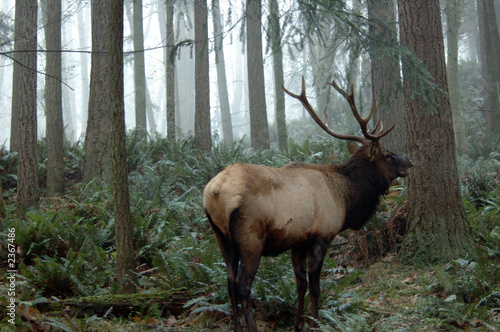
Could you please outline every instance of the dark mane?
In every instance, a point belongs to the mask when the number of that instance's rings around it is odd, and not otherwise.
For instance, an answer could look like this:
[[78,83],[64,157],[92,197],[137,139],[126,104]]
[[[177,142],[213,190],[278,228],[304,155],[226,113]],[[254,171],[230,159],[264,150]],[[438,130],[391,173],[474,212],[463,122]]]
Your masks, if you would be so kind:
[[367,155],[368,146],[363,145],[354,155],[345,162],[335,167],[336,172],[345,176],[349,191],[346,196],[347,204],[346,219],[342,230],[349,228],[356,230],[360,229],[370,218],[375,212],[381,196],[388,190],[390,183],[388,183],[378,173],[374,163],[370,161]]

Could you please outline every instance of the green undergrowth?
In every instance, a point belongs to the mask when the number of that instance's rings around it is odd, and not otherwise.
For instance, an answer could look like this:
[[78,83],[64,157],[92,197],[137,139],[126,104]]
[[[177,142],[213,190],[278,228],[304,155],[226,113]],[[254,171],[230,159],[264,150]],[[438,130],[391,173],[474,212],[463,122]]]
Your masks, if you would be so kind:
[[[23,330],[61,331],[138,331],[147,329],[172,331],[227,330],[231,328],[230,308],[226,285],[226,269],[205,217],[202,205],[202,191],[208,180],[232,163],[243,162],[278,167],[294,160],[318,163],[339,163],[348,157],[345,146],[319,136],[296,142],[291,139],[287,153],[274,150],[255,152],[241,141],[229,146],[217,143],[208,154],[197,149],[191,137],[174,143],[161,137],[151,137],[145,140],[132,133],[128,136],[127,147],[136,272],[140,294],[163,294],[167,291],[182,290],[188,294],[170,310],[160,303],[153,303],[145,310],[119,312],[117,308],[77,316],[66,310],[46,310],[48,306],[89,298],[109,299],[116,295],[118,288],[115,270],[116,259],[112,194],[107,184],[96,180],[86,184],[82,183],[83,149],[78,145],[65,145],[66,178],[67,190],[64,196],[41,199],[39,207],[20,217],[15,213],[16,155],[2,151],[0,164],[7,218],[0,220],[0,263],[7,269],[8,229],[16,229],[16,297],[18,305],[16,328]],[[323,267],[320,320],[321,331],[435,331],[446,330],[489,331],[499,327],[500,321],[500,186],[500,156],[491,152],[486,158],[472,159],[466,156],[461,159],[462,192],[470,226],[474,234],[477,256],[473,261],[457,260],[441,266],[412,266],[400,264],[397,257],[405,227],[405,187],[402,183],[391,189],[372,221],[360,232],[343,232],[328,256]],[[263,258],[252,289],[256,316],[261,329],[269,331],[290,331],[297,303],[295,279],[288,253],[275,257]],[[7,326],[8,281],[4,274],[0,280],[0,318],[4,330]],[[39,156],[44,157],[43,141]],[[45,172],[42,159],[40,174]]]

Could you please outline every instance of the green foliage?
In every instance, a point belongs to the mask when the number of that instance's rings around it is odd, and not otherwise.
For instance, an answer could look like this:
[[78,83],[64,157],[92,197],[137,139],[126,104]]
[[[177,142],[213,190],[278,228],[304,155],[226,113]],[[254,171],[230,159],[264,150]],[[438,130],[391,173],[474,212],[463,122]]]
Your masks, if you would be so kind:
[[[133,218],[133,237],[139,289],[143,292],[183,288],[197,295],[184,305],[190,314],[203,316],[208,329],[211,319],[227,318],[230,311],[226,286],[226,268],[205,217],[202,205],[202,192],[206,183],[219,172],[232,163],[243,162],[279,167],[295,160],[314,163],[339,163],[349,157],[345,145],[312,130],[312,135],[291,136],[288,152],[254,151],[241,140],[231,145],[215,143],[210,153],[197,150],[191,137],[175,142],[160,137],[141,138],[133,133],[129,135],[127,145],[131,207]],[[29,304],[76,296],[108,294],[116,291],[113,201],[110,189],[106,183],[97,181],[81,184],[84,154],[80,144],[65,147],[67,195],[54,200],[42,200],[39,210],[31,210],[24,216],[18,216],[8,206],[6,219],[0,221],[0,245],[5,246],[8,228],[16,228],[20,301]],[[477,257],[472,261],[455,261],[446,266],[435,269],[434,286],[429,288],[429,295],[419,297],[418,309],[430,323],[445,329],[464,323],[472,324],[479,318],[485,325],[494,323],[492,311],[499,306],[500,283],[498,262],[500,257],[500,189],[498,185],[500,158],[499,152],[490,152],[486,157],[462,156],[460,160],[462,189],[469,222],[477,243]],[[387,297],[414,296],[420,291],[405,290],[406,283],[374,270],[373,277],[366,276],[363,269],[340,269],[334,257],[327,256],[323,269],[320,324],[322,330],[393,330],[409,316],[402,310],[387,316],[383,320],[372,318],[385,315],[372,308],[367,298],[379,293]],[[270,258],[263,258],[252,289],[257,311],[265,321],[277,321],[276,329],[288,329],[297,303],[296,284],[289,254]],[[400,232],[389,227],[404,226],[405,202],[404,186],[393,187],[374,218],[357,237],[363,239],[370,259],[379,258],[397,249]],[[3,153],[0,162],[2,178],[6,186],[15,185],[16,155]],[[93,316],[78,322],[47,317],[43,320],[54,328],[95,326],[106,319]],[[364,250],[357,240],[347,259],[341,264],[348,264]],[[0,250],[0,260],[6,261],[6,250]],[[161,310],[152,308],[151,317],[161,317],[153,313]],[[329,276],[345,274],[340,280]],[[7,192],[8,205],[13,205]],[[8,299],[0,295],[0,303]]]

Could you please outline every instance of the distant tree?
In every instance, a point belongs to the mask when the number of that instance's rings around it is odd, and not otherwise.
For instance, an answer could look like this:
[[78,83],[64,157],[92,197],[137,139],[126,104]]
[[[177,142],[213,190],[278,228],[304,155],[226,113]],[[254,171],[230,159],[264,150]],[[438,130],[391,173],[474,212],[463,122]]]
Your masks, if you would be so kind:
[[64,131],[62,105],[62,93],[61,80],[62,76],[61,61],[61,0],[42,0],[41,2],[44,25],[46,46],[47,51],[46,58],[45,97],[46,130],[47,136],[47,194],[50,196],[64,193],[64,170],[63,151]]
[[176,114],[175,91],[175,67],[174,44],[175,40],[174,29],[174,0],[167,0],[166,7],[166,40],[167,44],[166,61],[166,101],[167,135],[170,139],[176,139],[176,119],[175,112]]
[[143,0],[133,0],[133,33],[134,55],[134,84],[135,88],[134,93],[136,130],[145,137],[147,132],[146,111],[146,84],[145,69],[144,46],[143,19]]
[[450,97],[450,101],[452,110],[455,138],[458,148],[463,152],[465,152],[467,148],[464,120],[460,94],[458,51],[459,31],[461,23],[464,0],[447,0],[446,3],[444,12],[446,16],[447,28],[446,32],[447,38],[447,73]]
[[274,81],[275,117],[277,126],[278,142],[279,149],[286,152],[288,149],[288,138],[286,122],[286,116],[284,92],[282,88],[284,84],[283,55],[281,41],[280,12],[279,12],[278,0],[269,0],[269,29],[273,63]]
[[109,0],[92,0],[92,45],[90,86],[88,112],[88,119],[85,140],[84,181],[88,182],[96,178],[110,180],[109,132],[110,130],[109,80]]
[[389,150],[398,154],[402,154],[406,152],[405,146],[406,132],[404,117],[404,101],[401,86],[402,82],[400,72],[399,57],[392,55],[384,55],[386,50],[397,45],[398,40],[397,36],[395,0],[368,0],[368,12],[370,23],[369,27],[372,40],[369,50],[370,50],[372,83],[372,97],[374,101],[374,111],[375,117],[381,120],[386,126],[390,126],[396,122],[396,126],[389,136],[384,137],[384,146]]
[[258,150],[270,149],[269,133],[267,117],[263,63],[262,33],[261,24],[262,11],[261,8],[261,0],[246,0],[246,29],[247,53],[248,89],[250,113],[251,146]]
[[[17,125],[13,128],[14,137],[11,132],[11,151],[18,151],[18,168],[17,201],[20,212],[34,205],[39,199],[37,144],[37,101],[36,97],[37,85],[37,51],[37,1],[27,0],[17,0],[15,14],[13,87],[12,106],[12,121]],[[15,141],[14,146],[12,140],[12,137]]]
[[126,157],[126,140],[124,106],[123,67],[123,23],[124,5],[123,0],[110,0],[109,31],[109,79],[108,84],[111,118],[110,128],[111,134],[110,142],[111,152],[112,183],[115,223],[117,272],[117,276],[121,289],[121,293],[126,294],[134,293],[136,289],[135,285],[136,279],[134,272],[134,265],[135,259],[132,238],[132,219],[130,209],[130,200],[128,188]]
[[208,28],[208,17],[207,0],[194,0],[194,7],[195,29],[195,117],[195,140],[198,147],[204,150],[211,150],[211,135],[210,112],[209,83],[209,59]]
[[224,142],[227,144],[232,144],[234,140],[233,135],[232,123],[228,92],[224,54],[223,43],[223,34],[221,20],[220,7],[219,0],[212,0],[212,14],[214,30],[214,46],[216,63],[218,91],[221,114],[222,127]]
[[[86,128],[88,115],[89,95],[89,72],[88,68],[89,56],[86,52],[80,52],[80,76],[82,81],[81,84],[82,88],[80,92],[81,96],[81,115],[82,131],[85,132]],[[78,31],[78,35],[79,45],[80,49],[84,49],[88,46],[86,43],[86,33],[88,25],[85,21],[84,14],[84,10],[79,10],[77,13]]]
[[405,256],[409,259],[416,259],[427,262],[447,261],[468,254],[471,248],[470,232],[467,225],[462,201],[455,154],[455,143],[453,131],[451,108],[448,93],[443,38],[439,0],[414,1],[410,0],[398,0],[399,16],[401,23],[401,42],[409,48],[422,63],[436,87],[433,100],[425,102],[422,97],[422,91],[415,91],[414,72],[415,68],[410,68],[409,57],[403,57],[403,70],[404,82],[407,95],[405,102],[407,130],[407,149],[409,158],[415,163],[408,180],[408,229],[403,242]]
[[481,51],[480,53],[483,81],[483,88],[486,129],[486,136],[490,137],[494,135],[500,134],[500,104],[499,100],[500,76],[500,39],[497,24],[497,20],[493,0],[477,0],[477,6],[479,26],[480,47]]

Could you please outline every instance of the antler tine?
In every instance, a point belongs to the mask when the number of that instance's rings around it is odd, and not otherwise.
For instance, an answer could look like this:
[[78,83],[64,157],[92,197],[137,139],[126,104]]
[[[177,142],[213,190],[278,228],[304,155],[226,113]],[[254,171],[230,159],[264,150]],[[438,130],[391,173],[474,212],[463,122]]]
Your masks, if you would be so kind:
[[332,131],[327,127],[314,110],[310,104],[307,98],[305,88],[305,80],[303,75],[302,77],[302,83],[301,94],[299,95],[293,93],[288,90],[283,86],[282,87],[285,92],[292,97],[299,100],[311,116],[320,127],[326,132],[330,135],[339,139],[346,140],[351,140],[361,142],[359,143],[364,143],[364,139],[361,137],[350,135],[346,135],[338,134]]
[[[346,98],[349,104],[354,115],[361,127],[362,132],[365,138],[374,142],[378,142],[380,138],[385,136],[394,129],[395,123],[387,130],[382,132],[383,128],[383,125],[380,120],[375,126],[373,130],[369,131],[368,132],[367,125],[372,116],[374,112],[375,103],[373,99],[372,102],[369,114],[366,118],[362,118],[357,109],[354,99],[354,85],[351,85],[351,92],[352,93],[348,94],[342,89],[337,85],[335,81],[332,81],[331,85],[340,93]],[[378,129],[380,125],[381,129]]]

